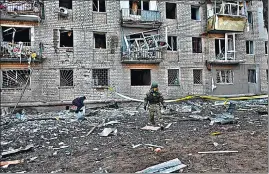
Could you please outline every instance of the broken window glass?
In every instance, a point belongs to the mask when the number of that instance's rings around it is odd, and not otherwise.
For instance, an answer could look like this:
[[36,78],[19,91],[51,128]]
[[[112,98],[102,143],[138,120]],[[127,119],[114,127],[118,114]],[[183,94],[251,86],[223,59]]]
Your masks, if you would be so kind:
[[216,79],[217,83],[228,84],[234,83],[233,82],[233,71],[231,70],[216,70],[217,79],[216,77]]
[[202,70],[200,69],[194,69],[193,72],[193,83],[196,84],[202,84]]
[[248,82],[251,83],[256,83],[256,70],[254,69],[249,69],[248,72]]
[[73,47],[73,31],[71,30],[60,30],[60,47]]
[[201,38],[196,37],[192,37],[192,43],[193,53],[202,53],[202,42]]
[[31,40],[31,28],[19,27],[2,27],[2,31],[3,41],[6,42],[12,42],[14,39],[14,43],[22,42],[26,43],[30,43],[27,45],[30,46]]
[[94,33],[94,38],[95,48],[101,48],[106,49],[106,34],[96,33]]
[[167,50],[176,51],[177,51],[177,37],[175,36],[168,36],[168,42],[169,46],[168,46]]
[[72,9],[72,0],[59,0],[59,7],[64,7],[68,9]]
[[29,78],[30,74],[30,70],[4,70],[6,71],[2,71],[2,88],[22,88],[26,85],[29,86],[30,82],[30,80],[29,79],[27,84],[27,79]]
[[92,4],[93,2],[93,11],[102,12],[106,12],[106,4],[105,0],[93,0]]
[[251,11],[249,11],[247,12],[248,18],[248,23],[251,24],[253,23],[253,16]]
[[179,70],[177,69],[168,69],[168,86],[180,85],[179,84]]
[[108,69],[93,69],[92,75],[93,83],[94,86],[103,86],[105,87],[109,85],[108,78]]
[[215,51],[216,59],[220,60],[224,60],[225,58],[225,39],[216,39],[215,42]]
[[151,84],[151,76],[150,69],[131,69],[131,86],[146,86]]
[[176,3],[170,3],[166,2],[166,19],[176,19],[176,13],[177,15],[176,10]]
[[60,70],[60,86],[73,86],[73,70]]

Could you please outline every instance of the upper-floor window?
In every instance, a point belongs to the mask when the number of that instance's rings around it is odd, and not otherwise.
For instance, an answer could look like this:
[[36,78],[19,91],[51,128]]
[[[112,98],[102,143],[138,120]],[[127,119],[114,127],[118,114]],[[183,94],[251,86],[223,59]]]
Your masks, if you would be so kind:
[[254,54],[254,46],[253,41],[246,41],[246,54]]
[[68,9],[72,9],[72,0],[59,0],[59,7],[64,7]]
[[265,53],[267,56],[268,52],[268,41],[265,41]]
[[197,37],[192,37],[192,47],[193,53],[202,53],[202,42],[201,38]]
[[175,36],[168,36],[168,42],[169,46],[168,46],[167,50],[176,51],[177,51],[177,37]]
[[200,7],[198,6],[191,6],[191,19],[196,20],[201,20],[200,13]]
[[166,19],[176,19],[176,14],[177,16],[176,10],[177,12],[176,3],[170,3],[166,2]]
[[60,47],[73,47],[73,31],[71,30],[60,30]]
[[93,2],[93,11],[102,12],[106,12],[106,1],[104,0],[93,0],[92,4]]
[[21,42],[28,43],[30,44],[26,46],[30,46],[31,38],[31,28],[21,27],[6,27],[2,26],[2,37],[4,42],[14,42],[16,43]]
[[253,22],[253,16],[251,11],[249,11],[247,12],[248,18],[248,23],[252,24]]
[[106,49],[106,34],[104,33],[94,33],[94,48],[101,48]]

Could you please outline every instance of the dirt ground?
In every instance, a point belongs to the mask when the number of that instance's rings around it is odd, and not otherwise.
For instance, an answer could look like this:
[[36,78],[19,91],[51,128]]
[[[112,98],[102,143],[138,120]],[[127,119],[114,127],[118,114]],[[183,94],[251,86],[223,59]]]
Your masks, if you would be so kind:
[[[14,148],[24,147],[29,144],[34,144],[33,150],[21,153],[14,154],[7,157],[3,157],[1,161],[17,160],[24,159],[24,163],[9,166],[5,168],[0,168],[0,172],[25,172],[52,173],[61,172],[90,173],[98,171],[104,173],[105,169],[109,173],[133,173],[144,169],[153,165],[177,158],[187,166],[180,171],[184,173],[222,172],[227,173],[268,173],[268,115],[261,115],[256,112],[261,108],[253,108],[244,111],[236,110],[241,107],[238,105],[233,115],[239,123],[235,124],[218,125],[220,124],[209,125],[210,120],[203,120],[189,121],[182,118],[189,118],[190,113],[173,112],[164,115],[165,125],[172,123],[171,126],[163,131],[159,130],[155,131],[141,130],[148,122],[147,112],[144,111],[142,106],[137,110],[138,103],[126,103],[120,104],[118,109],[112,108],[103,108],[88,110],[88,115],[84,121],[78,122],[75,118],[71,119],[62,112],[42,112],[42,113],[26,111],[26,115],[30,118],[52,117],[59,116],[66,120],[46,120],[28,121],[7,126],[10,120],[16,120],[14,116],[2,118],[2,123],[5,122],[5,126],[1,126],[1,151]],[[217,113],[222,113],[227,109],[222,106],[212,106],[214,102],[193,100],[202,106],[202,112],[197,115],[208,116],[210,112]],[[106,137],[102,137],[98,134],[106,127],[117,128],[117,135],[113,135]],[[94,125],[100,124],[104,120],[106,122],[116,120],[121,123],[96,128],[88,137],[86,135]],[[212,151],[221,151],[229,150],[238,151],[237,153],[201,154],[197,152]],[[157,154],[153,149],[146,146],[144,144],[152,144],[165,147]],[[221,135],[211,136],[212,132],[221,132]],[[131,145],[143,144],[133,149]],[[63,145],[69,146],[61,149],[58,148]],[[218,143],[215,147],[213,142]],[[33,156],[38,158],[33,160]]]

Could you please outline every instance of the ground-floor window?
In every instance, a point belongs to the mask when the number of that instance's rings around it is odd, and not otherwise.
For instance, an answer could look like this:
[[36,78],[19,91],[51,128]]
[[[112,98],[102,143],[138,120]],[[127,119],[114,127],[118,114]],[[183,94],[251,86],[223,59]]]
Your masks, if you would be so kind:
[[109,84],[109,74],[108,76],[109,70],[107,69],[93,69],[92,74],[93,84],[94,86],[98,86],[107,87]]
[[168,69],[168,86],[174,86],[179,85],[179,70],[177,69]]
[[231,70],[216,70],[217,74],[215,75],[217,75],[216,82],[219,84],[232,84],[233,82],[233,71]]
[[73,70],[60,70],[60,86],[73,86]]
[[1,88],[22,88],[26,86],[24,85],[29,85],[30,83],[30,79],[28,80],[29,75],[30,77],[30,70],[4,70],[2,71],[1,84]]
[[202,84],[202,69],[193,69],[193,83],[196,84]]
[[151,73],[150,69],[131,69],[131,86],[146,86],[151,84]]
[[252,83],[256,83],[256,70],[254,69],[249,69],[248,72],[248,82]]

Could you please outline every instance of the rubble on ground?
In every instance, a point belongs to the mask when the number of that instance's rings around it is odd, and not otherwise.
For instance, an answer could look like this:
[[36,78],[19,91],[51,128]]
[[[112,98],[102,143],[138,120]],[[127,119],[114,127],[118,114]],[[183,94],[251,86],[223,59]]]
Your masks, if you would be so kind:
[[[148,128],[148,114],[138,102],[128,103],[120,103],[88,109],[83,120],[79,119],[74,113],[67,110],[44,112],[33,111],[26,109],[11,114],[1,115],[1,161],[5,162],[0,169],[1,172],[35,172],[46,173],[81,172],[90,173],[102,171],[106,173],[128,172],[132,173],[146,169],[152,166],[176,159],[180,160],[186,167],[180,168],[180,172],[229,172],[233,173],[240,172],[267,172],[267,127],[268,115],[263,114],[267,109],[267,99],[223,102],[210,101],[198,99],[167,104],[167,109],[162,111],[164,118],[164,130]],[[212,132],[222,132],[216,136],[211,136]],[[157,154],[155,148],[161,148]],[[231,153],[223,154],[230,151],[238,153]],[[9,110],[5,109],[5,114]]]

